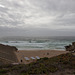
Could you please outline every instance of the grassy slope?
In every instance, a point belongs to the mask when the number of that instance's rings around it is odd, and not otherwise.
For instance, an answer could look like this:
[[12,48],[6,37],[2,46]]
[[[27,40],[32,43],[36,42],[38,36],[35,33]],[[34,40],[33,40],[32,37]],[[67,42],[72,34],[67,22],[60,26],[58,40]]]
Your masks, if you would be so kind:
[[[74,72],[75,68],[75,56],[70,53],[66,53],[68,54],[64,54],[54,57],[50,58],[44,57],[46,58],[41,58],[41,59],[36,61],[36,62],[31,63],[27,65],[18,65],[12,66],[14,65],[8,65],[0,66],[0,75],[37,75],[35,74],[40,75],[40,74],[45,75],[43,74],[49,75],[50,73],[54,73],[53,74],[57,72],[58,71],[62,71],[68,69],[73,70],[73,72],[71,73],[75,74],[75,70]],[[64,75],[66,75],[65,73]]]

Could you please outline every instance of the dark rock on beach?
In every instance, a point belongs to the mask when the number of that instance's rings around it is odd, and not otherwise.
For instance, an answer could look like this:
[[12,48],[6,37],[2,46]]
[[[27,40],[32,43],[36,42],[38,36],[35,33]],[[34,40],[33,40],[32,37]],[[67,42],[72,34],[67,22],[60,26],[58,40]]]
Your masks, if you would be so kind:
[[68,51],[75,52],[75,42],[72,42],[72,45],[65,46],[67,52]]

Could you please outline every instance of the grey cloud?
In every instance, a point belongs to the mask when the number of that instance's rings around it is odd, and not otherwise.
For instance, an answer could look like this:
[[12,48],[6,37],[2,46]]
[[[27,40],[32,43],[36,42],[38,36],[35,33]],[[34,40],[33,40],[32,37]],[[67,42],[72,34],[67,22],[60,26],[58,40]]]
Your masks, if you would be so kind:
[[7,12],[5,11],[9,11],[7,10],[9,9],[5,8],[0,7],[0,12],[5,13]]
[[[32,1],[30,0],[34,4],[45,10],[47,9],[48,11],[56,11],[56,12],[59,12],[59,11],[61,12],[62,11],[65,12],[65,11],[70,11],[73,12],[74,11],[75,12],[75,9],[74,6],[75,6],[75,1],[74,0],[70,0],[68,1],[68,0],[41,0],[41,1],[40,0],[36,0],[36,1],[35,0],[32,0]],[[32,1],[33,1],[33,2]]]
[[[37,34],[41,36],[42,35],[46,35],[44,34],[43,33],[43,32],[47,34],[48,36],[50,31],[51,30],[51,32],[55,34],[56,30],[57,31],[57,35],[59,35],[60,33],[58,34],[58,31],[55,29],[57,29],[60,30],[60,32],[63,33],[65,32],[59,29],[63,29],[64,30],[67,29],[72,30],[68,32],[67,30],[65,31],[67,33],[70,33],[67,35],[69,35],[73,32],[75,32],[75,31],[71,29],[75,29],[74,26],[75,28],[75,20],[74,22],[75,18],[75,0],[0,0],[0,4],[4,6],[5,7],[0,7],[0,28],[4,27],[5,31],[7,27],[10,31],[10,28],[13,27],[11,30],[13,30],[13,28],[17,28],[14,30],[20,30],[21,34],[23,35],[24,32],[22,31],[26,30],[26,28],[29,30],[28,33],[24,33],[27,35],[35,35]],[[30,28],[31,30],[33,26],[33,31],[30,32]],[[40,28],[47,28],[45,29],[46,30],[42,29],[42,32]],[[38,27],[40,29],[40,33],[38,29]],[[19,35],[17,31],[15,34],[16,36],[16,33]],[[49,31],[46,29],[49,28]],[[12,32],[13,34],[15,33],[13,32]],[[19,28],[21,29],[16,29]],[[52,30],[50,29],[54,29]],[[63,34],[65,35],[67,34]]]
[[65,13],[64,15],[60,14],[57,18],[56,20],[55,18],[55,23],[53,24],[58,25],[64,25],[71,26],[75,26],[75,13]]

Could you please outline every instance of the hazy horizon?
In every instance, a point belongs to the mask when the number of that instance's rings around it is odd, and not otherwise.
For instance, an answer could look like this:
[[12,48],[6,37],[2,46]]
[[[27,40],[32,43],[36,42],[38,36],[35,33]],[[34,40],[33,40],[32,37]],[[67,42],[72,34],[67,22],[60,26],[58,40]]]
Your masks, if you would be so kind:
[[29,37],[25,36],[27,37],[23,36],[3,36],[5,37],[0,37],[0,41],[19,41],[32,40],[53,40],[51,39],[56,40],[75,40],[75,36],[51,36],[39,37],[35,37],[31,36],[33,37]]

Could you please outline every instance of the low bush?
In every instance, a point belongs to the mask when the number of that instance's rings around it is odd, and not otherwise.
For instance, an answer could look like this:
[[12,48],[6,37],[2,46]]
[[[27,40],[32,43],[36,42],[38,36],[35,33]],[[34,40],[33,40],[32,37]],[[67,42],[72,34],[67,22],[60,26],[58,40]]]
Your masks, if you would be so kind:
[[0,69],[0,73],[7,73],[9,71],[5,69]]
[[5,74],[7,74],[7,72],[10,72],[10,74],[15,73],[15,72],[19,75],[19,74],[22,75],[39,75],[43,74],[41,75],[45,74],[48,75],[49,73],[53,73],[59,70],[63,70],[67,68],[70,69],[75,69],[75,58],[72,54],[68,53],[66,54],[64,54],[50,58],[45,57],[40,59],[35,62],[33,62],[29,64],[25,65],[26,64],[20,65],[11,65],[1,66],[0,69],[0,75]]

